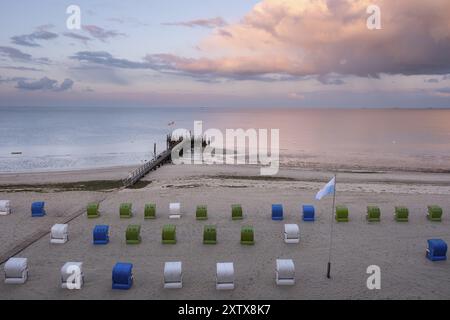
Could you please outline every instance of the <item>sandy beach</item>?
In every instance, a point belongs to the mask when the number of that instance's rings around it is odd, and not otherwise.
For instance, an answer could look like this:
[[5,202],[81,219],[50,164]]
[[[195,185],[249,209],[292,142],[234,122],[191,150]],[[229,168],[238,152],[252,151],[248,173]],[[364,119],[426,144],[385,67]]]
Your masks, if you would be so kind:
[[[38,233],[48,231],[53,224],[83,213],[69,222],[69,242],[63,245],[50,245],[49,234],[34,242],[16,256],[29,258],[30,278],[24,285],[6,285],[0,280],[0,299],[448,299],[450,295],[450,266],[448,261],[433,263],[425,258],[426,239],[441,238],[449,244],[450,175],[414,172],[338,172],[337,203],[348,205],[350,212],[350,223],[334,224],[334,238],[331,281],[326,276],[332,199],[314,200],[315,193],[333,176],[331,172],[292,168],[282,168],[276,177],[259,177],[259,168],[247,166],[184,166],[166,165],[146,176],[147,185],[138,189],[121,189],[86,191],[44,190],[23,192],[23,185],[105,180],[119,180],[128,174],[128,167],[66,172],[14,174],[0,174],[0,198],[11,200],[13,214],[0,217],[0,256],[3,256]],[[80,261],[84,263],[85,284],[81,291],[60,289],[60,268],[66,261]],[[119,261],[134,263],[135,283],[130,291],[111,290],[111,269]],[[222,292],[215,289],[215,262],[235,262],[235,290]],[[277,258],[294,259],[297,285],[290,287],[278,287],[275,283],[275,262]],[[163,289],[163,266],[165,261],[183,261],[183,288],[178,290]],[[105,246],[93,246],[92,229],[97,224],[110,224],[110,243]],[[296,223],[300,225],[301,240],[299,244],[286,245],[282,239],[284,223]],[[382,290],[368,290],[366,269],[370,264],[381,267]],[[125,230],[128,224],[141,224],[142,243],[138,245],[125,245]],[[218,231],[218,245],[207,246],[201,243],[204,224],[215,224]],[[161,245],[162,225],[177,224],[177,245]],[[445,210],[442,223],[432,223],[425,218],[427,204],[438,204]],[[238,242],[242,225],[252,225],[255,229],[255,246],[243,246]],[[368,224],[365,219],[366,205],[379,205],[382,211],[382,223]],[[300,207],[303,203],[316,205],[317,221],[309,224],[302,221]],[[35,200],[46,201],[48,215],[43,218],[31,218],[29,206]],[[410,220],[407,224],[394,222],[393,213],[395,205],[404,205],[410,208]],[[87,202],[101,201],[101,218],[88,220],[84,212]],[[179,220],[168,220],[169,202],[180,202],[184,216]],[[282,222],[271,221],[271,203],[283,203],[285,218]],[[135,214],[131,219],[119,219],[119,204],[132,201]],[[143,220],[144,203],[153,202],[157,204],[157,220]],[[231,221],[230,205],[234,203],[242,204],[245,216],[243,221]],[[200,204],[208,205],[208,221],[195,220],[195,207]],[[22,185],[17,189],[5,189],[5,185]]]

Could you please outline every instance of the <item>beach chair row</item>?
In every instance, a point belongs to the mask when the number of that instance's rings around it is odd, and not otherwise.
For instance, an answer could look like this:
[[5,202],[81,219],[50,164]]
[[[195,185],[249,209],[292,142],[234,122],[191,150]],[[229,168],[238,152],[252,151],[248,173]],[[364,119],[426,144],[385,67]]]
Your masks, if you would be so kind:
[[[431,205],[427,207],[426,218],[431,221],[437,222],[441,222],[442,220],[443,211],[441,207],[435,205]],[[402,206],[396,206],[394,210],[393,218],[398,222],[409,222],[409,208]],[[369,222],[381,222],[381,211],[379,207],[375,206],[368,206],[367,209],[366,220]],[[337,222],[347,222],[350,220],[349,215],[349,211],[347,207],[342,205],[337,205],[335,213],[335,218]]]
[[[429,205],[427,209],[426,215],[429,220],[434,221],[441,221],[443,212],[442,208],[436,205]],[[311,222],[315,221],[315,217],[316,211],[314,205],[302,205],[302,221]],[[335,219],[339,222],[349,222],[349,208],[343,205],[337,205],[335,213]],[[368,206],[366,218],[369,222],[377,222],[381,221],[381,211],[379,207],[375,206]],[[394,208],[394,219],[401,222],[408,221],[409,211],[408,207],[398,206]],[[284,219],[284,212],[282,204],[273,204],[271,214],[272,220],[276,221],[280,221]],[[120,218],[130,218],[133,216],[132,203],[122,203],[119,210]],[[144,219],[156,219],[156,204],[152,203],[147,203],[144,209]],[[169,218],[180,218],[182,215],[180,203],[170,203],[169,208]],[[243,219],[243,212],[241,204],[233,204],[231,207],[231,216],[232,220],[238,220]],[[197,205],[195,216],[197,220],[208,220],[208,211],[206,205]],[[90,203],[87,208],[87,214],[88,218],[96,218],[100,216],[99,207],[99,203]]]
[[[62,289],[81,289],[85,283],[85,279],[83,269],[83,262],[67,262],[60,268],[60,285]],[[28,258],[10,258],[5,264],[4,268],[5,272],[5,284],[23,284],[28,280],[29,274]],[[127,290],[131,288],[134,282],[133,269],[133,264],[128,262],[117,262],[112,269],[112,289]],[[166,289],[181,289],[183,286],[183,265],[181,261],[164,262],[163,275],[163,281],[162,286]],[[233,290],[235,287],[235,268],[233,262],[216,262],[215,285],[217,290]],[[275,283],[280,286],[290,286],[295,285],[296,280],[295,275],[295,267],[293,259],[277,259],[275,267]]]
[[[50,243],[55,244],[65,244],[69,239],[68,224],[56,224],[51,228],[50,235]],[[110,227],[107,225],[96,225],[94,228],[92,233],[94,245],[105,245],[109,243],[109,235]],[[300,243],[300,230],[298,224],[285,224],[284,227],[283,238],[286,243]],[[128,225],[128,226],[125,232],[125,239],[126,243],[131,245],[136,244],[140,244],[142,240],[141,235],[141,225]],[[172,224],[163,225],[161,236],[161,240],[163,244],[177,244],[176,230],[176,226]],[[254,228],[251,226],[241,226],[240,243],[243,245],[255,245],[255,237]],[[217,244],[217,227],[214,225],[205,225],[203,232],[203,243],[208,245]]]
[[[426,212],[426,216],[430,221],[441,222],[443,213],[442,208],[436,205],[429,205]],[[349,208],[343,205],[337,205],[335,211],[335,218],[337,222],[349,222]],[[397,222],[407,222],[409,219],[409,208],[402,206],[396,206],[394,212],[394,217]],[[377,222],[381,221],[381,211],[379,207],[375,206],[368,206],[366,218],[368,222]],[[31,210],[32,217],[41,217],[46,215],[45,202],[40,201],[32,203]],[[314,206],[310,205],[303,205],[302,208],[303,215],[302,219],[307,222],[311,222],[315,221],[315,215],[316,211]],[[133,210],[132,203],[122,203],[119,208],[119,214],[120,218],[129,218],[133,217]],[[181,203],[169,203],[169,218],[174,219],[182,218]],[[87,217],[92,219],[100,217],[100,207],[99,203],[89,203],[86,210]],[[273,204],[271,214],[272,220],[276,221],[280,221],[284,219],[284,213],[282,204]],[[152,203],[146,203],[144,209],[144,219],[156,219],[156,204]],[[240,204],[233,204],[231,207],[231,216],[232,220],[240,220],[244,218],[242,207]],[[208,220],[208,211],[206,205],[198,205],[196,209],[196,220]],[[10,205],[9,201],[4,200],[0,202],[0,215],[6,215],[11,213]]]
[[[66,262],[60,270],[61,288],[66,289],[81,289],[85,281],[82,262]],[[10,259],[4,264],[5,284],[22,284],[26,282],[28,278],[28,258],[15,257]],[[117,262],[112,270],[112,289],[128,290],[132,287],[134,279],[133,274],[133,264],[128,262]],[[235,275],[233,262],[218,262],[216,265],[215,284],[217,290],[231,290],[235,288]],[[167,289],[179,289],[183,287],[183,274],[181,261],[173,261],[164,263],[163,278],[163,287]],[[290,259],[277,259],[275,269],[275,281],[277,285],[294,285],[296,281],[294,260]],[[447,259],[447,244],[441,239],[431,239],[427,241],[426,256],[430,261],[443,261]]]
[[[169,212],[168,217],[171,219],[180,219],[183,214],[181,210],[181,203],[169,203]],[[122,203],[119,208],[119,214],[120,218],[129,218],[133,217],[134,213],[132,207],[132,203]],[[157,216],[156,211],[156,203],[146,203],[144,209],[144,219],[156,219]],[[87,217],[92,219],[100,217],[100,207],[98,203],[90,203],[87,207]],[[243,213],[242,206],[238,204],[232,204],[231,207],[231,216],[232,220],[243,220]],[[199,205],[196,209],[196,220],[208,220],[208,211],[206,205]]]
[[[31,208],[31,217],[42,217],[46,215],[45,202],[43,201],[37,201],[32,203]],[[99,203],[89,203],[87,206],[86,213],[88,218],[96,218],[100,217],[100,207]],[[119,214],[120,218],[131,218],[133,215],[132,203],[122,203],[119,208]],[[181,204],[179,203],[170,203],[169,208],[169,218],[174,219],[178,219],[182,217]],[[144,219],[156,219],[156,204],[152,203],[145,204],[144,213]],[[233,220],[239,220],[243,219],[243,213],[241,205],[237,204],[231,206],[231,216]],[[12,213],[10,200],[0,200],[0,215],[8,215]],[[199,220],[207,220],[207,205],[202,205],[197,207],[196,214],[196,218]]]

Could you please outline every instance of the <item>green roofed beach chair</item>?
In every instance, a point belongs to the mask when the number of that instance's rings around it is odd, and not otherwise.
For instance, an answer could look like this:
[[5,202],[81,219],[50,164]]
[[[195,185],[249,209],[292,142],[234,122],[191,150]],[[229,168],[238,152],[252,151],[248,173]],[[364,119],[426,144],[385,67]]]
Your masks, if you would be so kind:
[[348,222],[349,220],[349,211],[347,207],[342,205],[338,205],[337,207],[336,205],[336,214],[335,218],[337,222]]
[[100,216],[99,209],[99,204],[97,203],[89,203],[87,207],[87,217],[90,218],[97,218]]
[[162,235],[162,243],[165,244],[176,244],[176,226],[174,225],[165,225],[163,226]]
[[396,208],[395,206],[395,220],[398,222],[408,222],[409,212],[408,208],[404,207],[397,206]]
[[140,234],[141,226],[139,225],[130,225],[127,227],[126,234],[126,243],[129,244],[137,244],[141,243],[141,238]]
[[217,236],[216,227],[212,225],[207,225],[204,227],[203,238],[203,243],[206,244],[216,244],[217,242]]
[[152,203],[149,203],[145,205],[144,214],[144,219],[155,219],[156,217],[156,204]]
[[205,205],[198,205],[196,211],[196,219],[199,220],[206,220],[208,219],[207,214],[207,206]]
[[243,226],[241,229],[241,244],[246,245],[254,245],[255,241],[254,240],[254,232],[253,227],[249,226]]
[[240,204],[234,204],[231,206],[232,210],[232,220],[242,220],[243,218],[243,213],[242,208]]
[[438,222],[442,221],[442,217],[443,211],[441,207],[434,205],[430,205],[432,206],[428,206],[428,210],[427,217],[430,221],[434,221]]
[[131,218],[132,216],[132,204],[130,203],[122,203],[120,206],[120,218]]
[[367,209],[367,215],[366,217],[367,221],[372,222],[380,222],[381,220],[381,212],[379,207],[375,206],[368,206]]

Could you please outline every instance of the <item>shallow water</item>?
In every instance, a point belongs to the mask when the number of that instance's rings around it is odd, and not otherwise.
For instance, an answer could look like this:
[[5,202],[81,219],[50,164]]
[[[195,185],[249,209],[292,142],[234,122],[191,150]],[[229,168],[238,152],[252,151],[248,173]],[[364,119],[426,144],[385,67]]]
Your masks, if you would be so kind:
[[[137,164],[152,158],[153,143],[157,143],[157,153],[165,148],[165,137],[175,128],[193,129],[193,120],[203,120],[203,129],[216,128],[223,130],[230,128],[280,129],[281,165],[337,169],[380,170],[392,169],[430,171],[450,171],[450,110],[385,110],[275,109],[241,109],[144,108],[126,107],[121,108],[51,107],[0,107],[0,172],[13,172],[82,169]],[[174,126],[167,125],[174,120]]]

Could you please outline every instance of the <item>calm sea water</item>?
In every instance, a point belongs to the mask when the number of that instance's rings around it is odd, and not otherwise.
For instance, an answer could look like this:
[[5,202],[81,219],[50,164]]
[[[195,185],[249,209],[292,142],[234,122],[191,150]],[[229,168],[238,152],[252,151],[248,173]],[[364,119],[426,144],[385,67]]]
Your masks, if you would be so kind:
[[[0,107],[0,172],[13,172],[67,170],[139,164],[152,157],[153,143],[157,142],[157,152],[162,151],[165,146],[165,136],[175,128],[193,129],[193,120],[203,120],[205,130],[209,128],[244,128],[280,128],[281,165],[332,169],[381,170],[391,169],[433,171],[450,171],[450,110],[334,110],[284,109],[240,110],[167,108],[163,109],[126,107],[122,108],[48,107]],[[175,125],[169,128],[168,123],[173,121]]]

